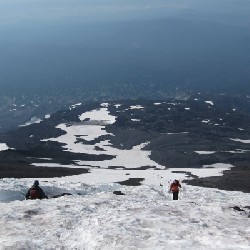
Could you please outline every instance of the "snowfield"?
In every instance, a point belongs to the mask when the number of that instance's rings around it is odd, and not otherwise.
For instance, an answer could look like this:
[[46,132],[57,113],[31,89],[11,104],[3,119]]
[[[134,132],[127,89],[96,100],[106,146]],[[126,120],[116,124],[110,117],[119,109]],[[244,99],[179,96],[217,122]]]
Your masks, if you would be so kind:
[[[50,182],[41,182],[41,185],[49,196],[65,192],[70,192],[74,195],[45,200],[24,201],[14,200],[19,197],[23,199],[31,180],[3,179],[0,192],[1,197],[5,196],[5,202],[0,203],[0,229],[1,233],[0,240],[0,249],[191,249],[250,249],[250,243],[249,208],[244,208],[249,205],[250,195],[239,192],[233,192],[183,185],[179,201],[173,201],[165,186],[155,185],[144,185],[137,187],[124,187],[113,183],[89,186],[83,183],[61,182],[51,180]],[[126,195],[116,196],[111,192],[115,190],[120,190]],[[239,206],[243,211],[234,211],[234,206]]]
[[[109,141],[104,139],[92,144],[83,141],[92,142],[104,135],[114,136],[106,131],[106,125],[114,123],[116,118],[110,115],[107,108],[109,104],[103,103],[101,108],[84,113],[79,116],[80,123],[68,124],[62,123],[56,126],[66,133],[56,138],[44,138],[43,141],[56,141],[60,143],[65,151],[80,153],[113,155],[114,159],[103,161],[77,161],[70,165],[61,165],[61,167],[89,168],[89,173],[72,176],[53,178],[39,178],[40,185],[48,196],[48,200],[25,200],[25,194],[35,179],[1,179],[0,184],[0,250],[11,249],[21,250],[26,249],[79,249],[94,250],[109,249],[134,250],[139,249],[196,250],[225,249],[229,250],[242,249],[250,249],[250,193],[245,193],[190,186],[181,182],[195,174],[198,177],[219,176],[226,170],[233,168],[233,165],[220,163],[205,165],[200,169],[180,168],[171,168],[167,169],[150,159],[151,152],[143,149],[148,142],[142,143],[133,147],[129,150],[123,150],[113,147]],[[169,185],[175,179],[180,179],[182,186],[178,201],[172,201],[172,195],[168,191]],[[51,163],[52,158],[41,158],[46,162],[32,164],[36,166],[59,167],[58,163]],[[141,186],[124,186],[118,183],[125,181],[131,178],[136,178]],[[205,155],[214,154],[216,151],[194,151],[198,154]],[[8,146],[4,143],[0,143],[0,150],[7,150]],[[130,106],[131,109],[142,109],[143,106]],[[114,195],[113,191],[121,191],[124,195]],[[246,143],[249,140],[230,139]],[[241,153],[245,151],[240,149],[231,153]],[[147,170],[135,170],[147,166]],[[56,198],[52,197],[63,194],[69,194]],[[119,169],[106,169],[113,166]],[[96,147],[102,149],[97,152]],[[208,119],[201,122],[210,122]],[[205,101],[211,105],[210,101]]]

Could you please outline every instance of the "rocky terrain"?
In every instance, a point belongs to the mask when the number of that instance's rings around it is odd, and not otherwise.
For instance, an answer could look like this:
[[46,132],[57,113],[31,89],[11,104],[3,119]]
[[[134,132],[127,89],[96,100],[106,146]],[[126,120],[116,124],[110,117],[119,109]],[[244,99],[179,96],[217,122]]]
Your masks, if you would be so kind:
[[[87,162],[100,162],[113,159],[116,157],[106,152],[105,147],[97,146],[106,141],[114,148],[118,150],[129,150],[138,145],[145,144],[142,150],[151,151],[149,158],[155,162],[155,166],[145,165],[135,169],[160,169],[159,165],[165,168],[188,168],[200,168],[219,163],[230,164],[235,167],[228,171],[221,177],[200,179],[196,178],[189,182],[195,185],[203,185],[211,187],[218,186],[225,189],[250,191],[248,182],[250,166],[250,98],[245,96],[207,95],[197,94],[185,99],[169,99],[156,101],[142,100],[119,101],[104,103],[93,102],[75,105],[53,114],[41,121],[5,133],[0,136],[0,144],[7,144],[8,150],[0,151],[0,177],[51,177],[77,174],[87,172],[92,165]],[[52,140],[47,138],[58,138],[68,133],[57,126],[66,123],[65,127],[86,125],[94,127],[106,122],[100,120],[92,121],[79,119],[81,114],[102,108],[106,108],[110,114],[116,118],[114,123],[105,126],[108,133],[92,140],[85,140],[82,134],[76,135],[76,145],[94,146],[97,153],[76,152],[65,149],[65,145],[61,141]],[[111,165],[106,167],[112,169],[127,169],[121,162],[118,166]],[[237,187],[233,182],[236,175],[235,182],[241,180],[244,187]],[[48,163],[54,166],[43,168]],[[68,164],[73,168],[65,168]],[[80,162],[86,162],[86,164],[77,164]],[[39,164],[35,167],[31,165]]]

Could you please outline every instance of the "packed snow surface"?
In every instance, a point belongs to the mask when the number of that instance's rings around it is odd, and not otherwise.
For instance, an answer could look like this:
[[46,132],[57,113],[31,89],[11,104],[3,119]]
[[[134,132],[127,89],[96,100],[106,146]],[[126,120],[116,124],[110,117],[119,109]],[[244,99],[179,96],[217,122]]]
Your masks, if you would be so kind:
[[[89,186],[82,182],[76,183],[64,180],[57,179],[46,182],[39,181],[44,190],[50,196],[66,192],[74,195],[44,200],[24,200],[24,195],[32,181],[30,180],[2,179],[0,187],[0,194],[3,201],[0,205],[0,249],[142,249],[183,249],[187,250],[202,249],[250,249],[249,239],[250,231],[248,215],[249,211],[235,211],[232,207],[237,206],[244,209],[249,205],[250,195],[239,192],[231,192],[205,188],[182,185],[179,201],[173,201],[167,190],[168,183],[152,173],[152,179],[157,180],[154,185],[144,185],[137,187],[122,187],[118,184],[110,183]],[[114,189],[122,191],[125,195],[117,196],[113,194]],[[163,188],[158,184],[162,180]]]

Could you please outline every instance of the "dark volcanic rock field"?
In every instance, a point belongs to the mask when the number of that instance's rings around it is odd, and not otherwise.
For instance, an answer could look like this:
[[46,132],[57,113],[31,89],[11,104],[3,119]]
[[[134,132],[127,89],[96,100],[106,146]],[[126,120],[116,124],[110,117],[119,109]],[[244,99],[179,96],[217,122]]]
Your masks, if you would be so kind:
[[[163,100],[157,101],[142,100],[109,102],[108,109],[111,115],[116,116],[116,123],[106,126],[106,130],[115,136],[105,135],[90,142],[79,138],[78,143],[95,145],[98,141],[109,140],[113,147],[121,149],[130,149],[134,146],[145,142],[149,142],[144,149],[151,151],[150,159],[168,168],[198,168],[217,163],[228,163],[238,168],[225,172],[224,177],[208,178],[190,181],[193,185],[215,186],[223,188],[232,185],[224,178],[231,179],[235,176],[239,179],[243,178],[245,172],[249,177],[250,161],[250,98],[246,96],[204,95],[196,95],[184,100]],[[45,158],[51,158],[50,163],[65,165],[69,164],[74,165],[76,161],[99,161],[111,159],[115,156],[106,155],[104,151],[98,155],[74,153],[64,150],[61,143],[50,141],[41,141],[46,138],[55,138],[65,133],[62,129],[56,128],[57,124],[82,124],[78,117],[84,112],[100,108],[100,103],[90,103],[56,113],[39,123],[31,125],[0,135],[0,143],[6,143],[10,149],[5,151],[0,151],[0,177],[23,177],[30,171],[32,163],[46,163]],[[41,166],[40,177],[47,177],[46,171],[51,172],[51,176],[70,175],[88,171],[84,169],[68,169],[62,167],[58,169],[48,168],[44,172]],[[245,192],[249,187],[243,180]],[[23,169],[23,174],[17,175]],[[221,179],[225,181],[218,184]],[[35,173],[32,177],[38,177]],[[96,150],[103,150],[97,147]],[[32,174],[27,174],[28,178]]]

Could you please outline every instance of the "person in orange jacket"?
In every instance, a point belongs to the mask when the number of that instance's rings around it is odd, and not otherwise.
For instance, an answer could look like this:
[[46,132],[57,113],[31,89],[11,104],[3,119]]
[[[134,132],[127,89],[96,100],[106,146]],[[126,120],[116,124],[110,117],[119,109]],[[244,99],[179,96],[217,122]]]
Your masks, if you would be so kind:
[[174,180],[174,181],[175,182],[171,183],[170,188],[170,192],[174,193],[173,194],[173,200],[178,200],[179,188],[181,188],[181,186],[178,180]]

